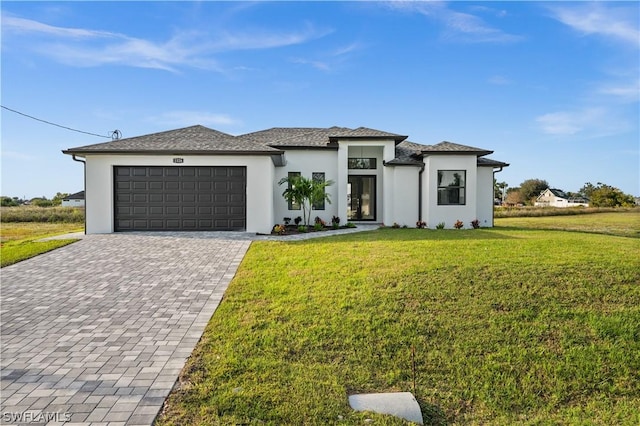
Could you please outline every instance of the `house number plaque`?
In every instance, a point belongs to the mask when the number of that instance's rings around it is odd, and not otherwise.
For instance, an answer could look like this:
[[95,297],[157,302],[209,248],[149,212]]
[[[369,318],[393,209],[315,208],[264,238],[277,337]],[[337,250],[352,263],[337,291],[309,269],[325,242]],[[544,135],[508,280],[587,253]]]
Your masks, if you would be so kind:
[[184,161],[184,159],[182,158],[173,158],[173,163],[183,163]]

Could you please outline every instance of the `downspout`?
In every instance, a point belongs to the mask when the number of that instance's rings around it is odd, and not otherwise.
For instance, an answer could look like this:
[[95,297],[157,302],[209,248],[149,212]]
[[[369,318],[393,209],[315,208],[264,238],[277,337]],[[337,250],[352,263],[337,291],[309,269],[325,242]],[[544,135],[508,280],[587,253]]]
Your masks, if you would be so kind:
[[425,169],[425,165],[423,161],[418,176],[418,193],[419,210],[418,212],[419,216],[419,220],[421,223],[423,219],[422,216],[422,197],[423,193],[422,192],[422,175]]
[[[493,202],[492,203],[492,220],[491,227],[494,227],[495,223],[495,217],[494,219],[495,213],[495,206]],[[499,170],[495,171],[494,169],[493,174],[493,179],[494,183],[496,181],[495,174],[500,172],[503,170],[503,166],[501,166]]]
[[86,236],[87,232],[87,224],[86,226],[87,218],[87,202],[86,181],[86,161],[84,160],[77,159],[75,154],[72,154],[72,159],[77,162],[81,162],[83,165],[83,176],[84,182],[83,184],[84,188],[83,188],[85,196],[85,207],[84,205],[85,212],[84,229],[84,233]]

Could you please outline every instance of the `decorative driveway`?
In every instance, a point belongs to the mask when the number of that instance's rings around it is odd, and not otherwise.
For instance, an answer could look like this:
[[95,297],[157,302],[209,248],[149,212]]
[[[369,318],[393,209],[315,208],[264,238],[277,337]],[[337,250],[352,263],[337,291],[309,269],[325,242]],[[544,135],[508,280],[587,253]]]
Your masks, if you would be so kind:
[[151,425],[187,359],[198,341],[251,243],[250,239],[203,238],[200,233],[157,234],[115,234],[86,236],[83,240],[37,257],[2,269],[0,327],[2,384],[0,414],[0,424],[34,424]]

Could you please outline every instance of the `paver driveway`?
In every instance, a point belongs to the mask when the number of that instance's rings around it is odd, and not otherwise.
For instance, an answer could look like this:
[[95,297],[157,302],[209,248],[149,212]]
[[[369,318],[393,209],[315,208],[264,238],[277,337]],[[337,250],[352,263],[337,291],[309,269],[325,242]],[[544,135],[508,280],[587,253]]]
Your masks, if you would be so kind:
[[93,235],[66,247],[2,269],[1,300],[1,335],[2,398],[0,424],[28,423],[34,424],[41,420],[75,423],[149,425],[153,422],[187,358],[195,346],[250,244],[248,240],[197,237],[196,234],[125,234]]

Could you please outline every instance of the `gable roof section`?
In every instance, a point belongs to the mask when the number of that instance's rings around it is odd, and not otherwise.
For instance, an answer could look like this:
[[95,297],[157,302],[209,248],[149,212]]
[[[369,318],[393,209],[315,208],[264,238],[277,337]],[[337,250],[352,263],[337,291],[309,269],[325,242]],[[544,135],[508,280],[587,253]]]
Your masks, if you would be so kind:
[[247,138],[272,147],[324,147],[331,146],[330,135],[350,129],[335,126],[330,128],[284,128],[278,127],[238,136],[238,138],[243,139]]
[[243,139],[199,125],[185,128],[107,142],[74,148],[62,152],[66,154],[109,153],[170,153],[177,154],[182,153],[199,154],[276,154],[282,151],[248,139]]
[[369,128],[364,127],[360,127],[356,129],[341,128],[343,129],[335,133],[330,136],[330,142],[336,142],[340,139],[393,139],[397,144],[407,139],[408,136],[401,135]]

